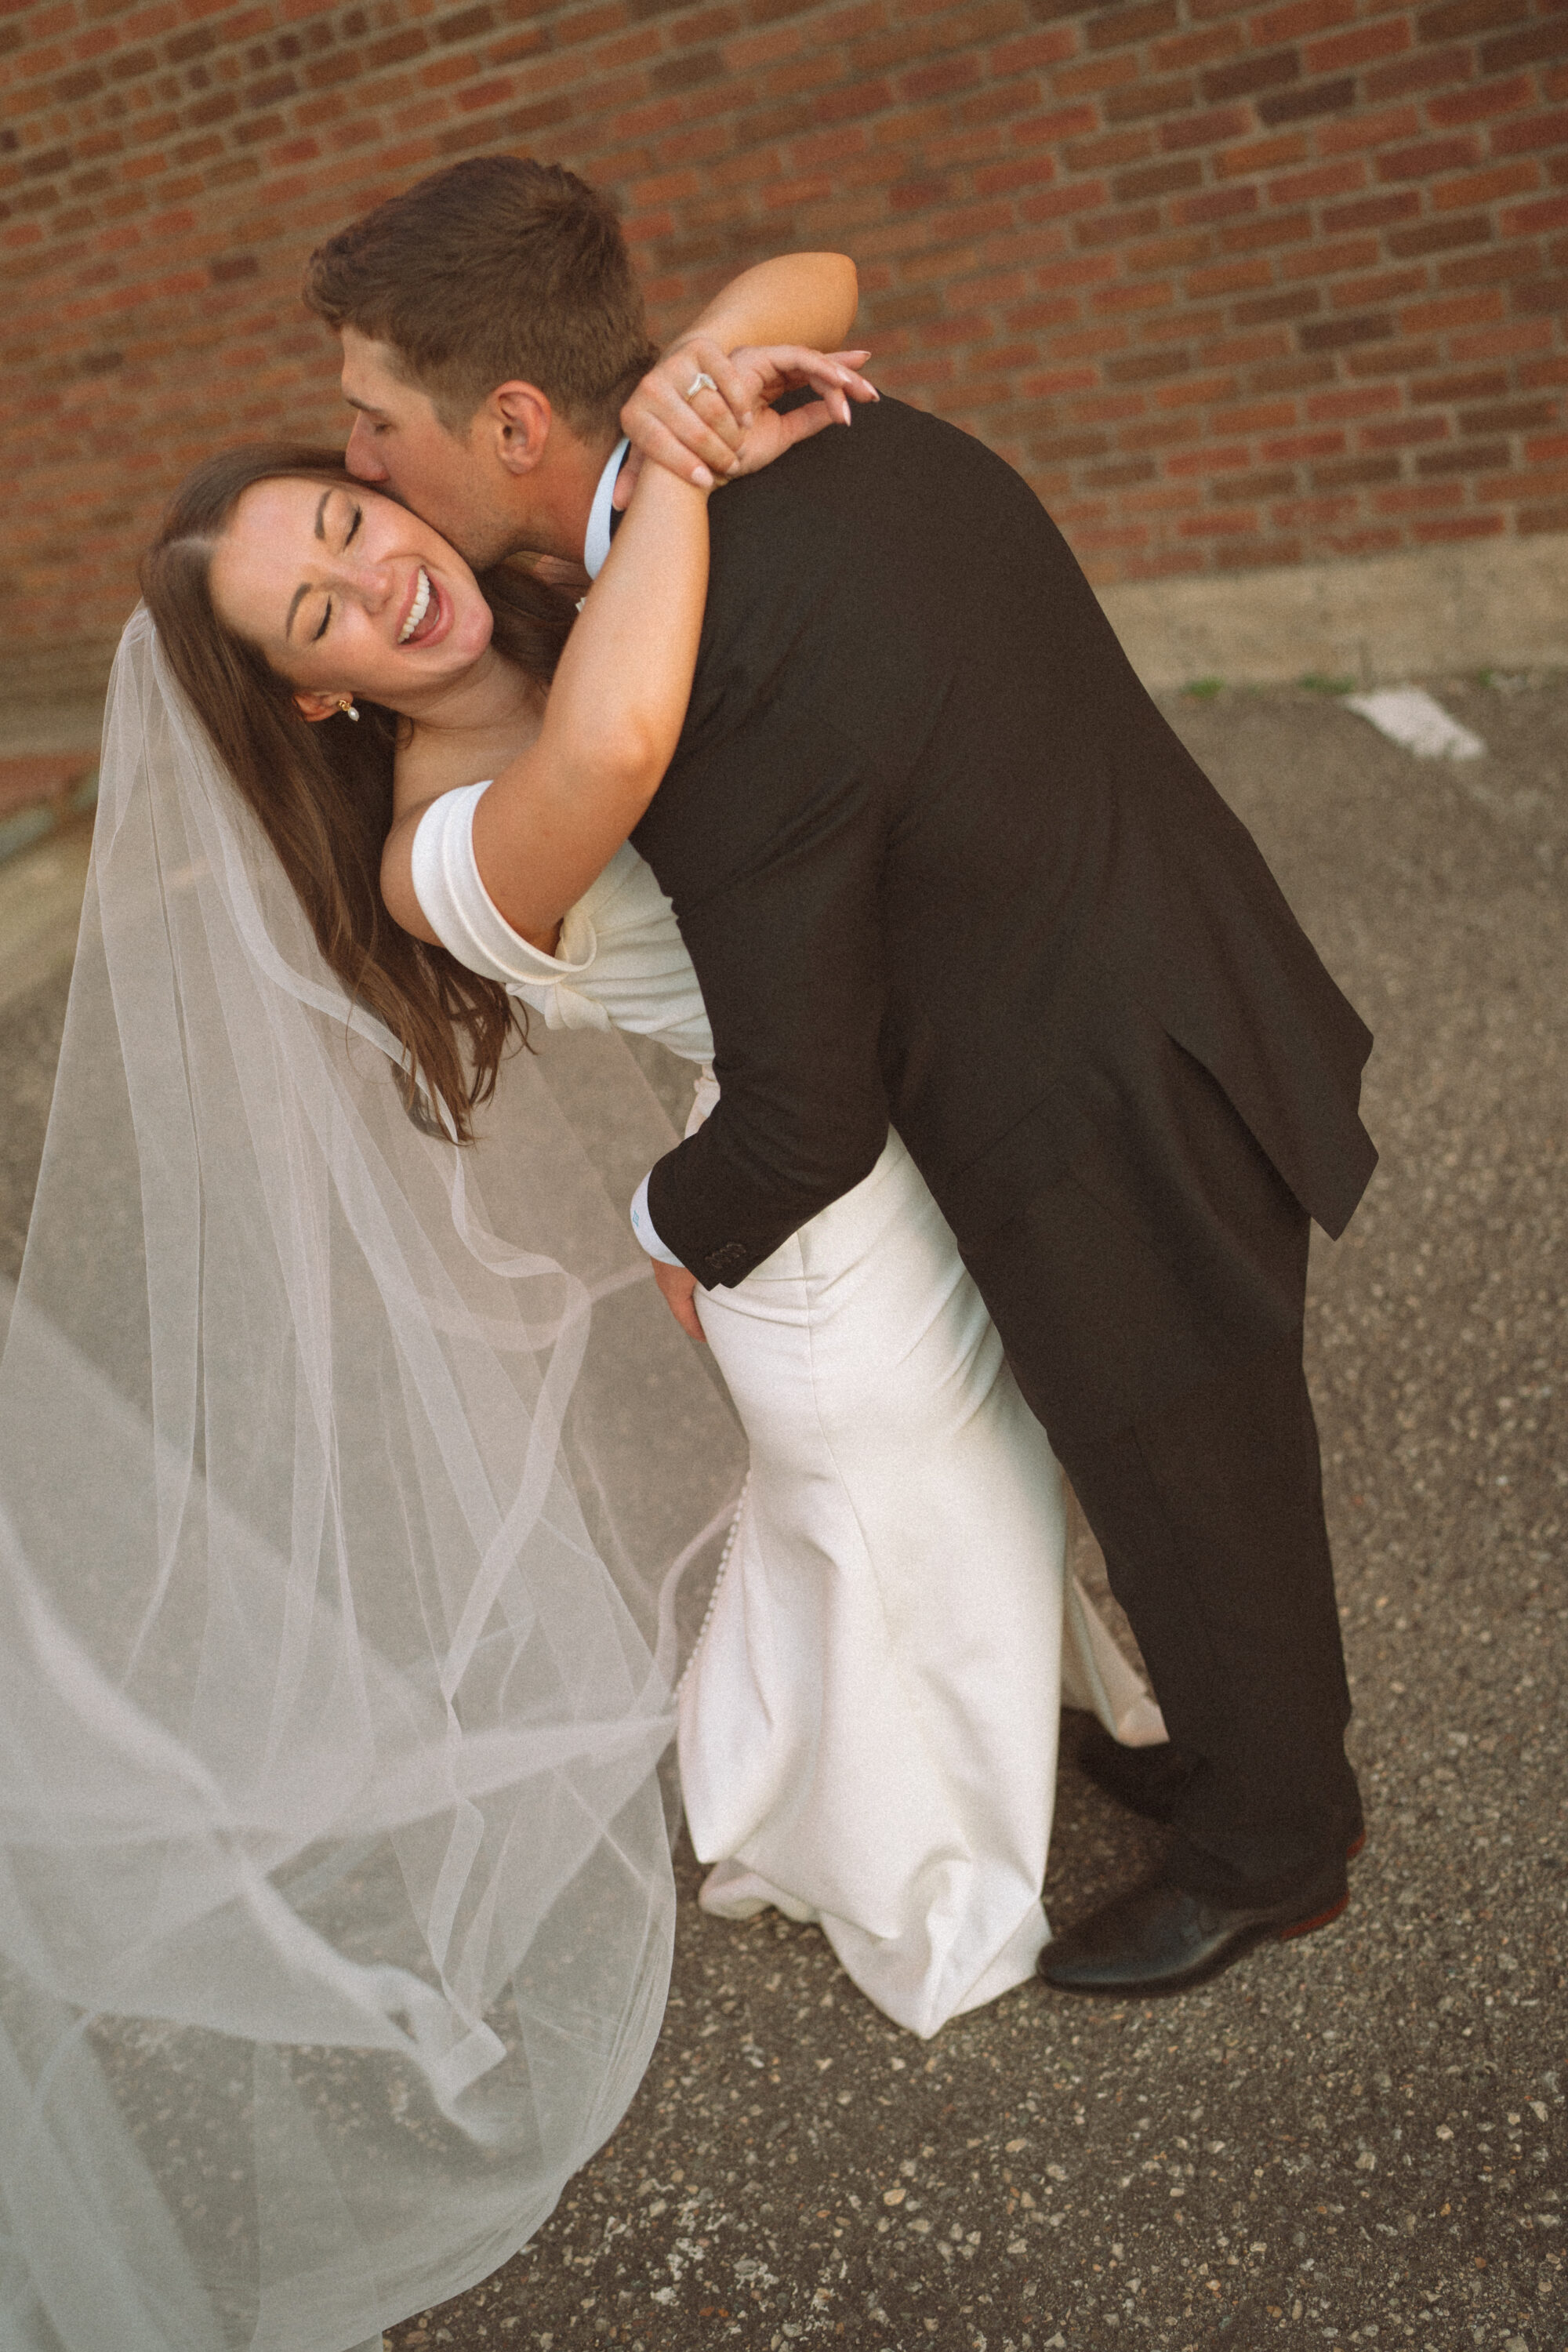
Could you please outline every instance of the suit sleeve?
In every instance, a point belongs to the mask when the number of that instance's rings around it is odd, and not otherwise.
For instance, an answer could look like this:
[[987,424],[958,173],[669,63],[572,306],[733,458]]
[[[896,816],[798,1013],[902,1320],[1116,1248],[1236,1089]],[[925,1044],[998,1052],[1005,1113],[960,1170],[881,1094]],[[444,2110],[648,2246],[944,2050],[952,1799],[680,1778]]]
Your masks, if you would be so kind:
[[879,894],[882,834],[865,780],[848,760],[837,782],[819,777],[796,821],[695,904],[676,906],[712,1023],[721,1100],[705,1125],[657,1164],[648,1180],[647,1202],[658,1234],[705,1287],[737,1284],[800,1226],[868,1174],[886,1143],[889,1118],[878,1054],[886,983]]

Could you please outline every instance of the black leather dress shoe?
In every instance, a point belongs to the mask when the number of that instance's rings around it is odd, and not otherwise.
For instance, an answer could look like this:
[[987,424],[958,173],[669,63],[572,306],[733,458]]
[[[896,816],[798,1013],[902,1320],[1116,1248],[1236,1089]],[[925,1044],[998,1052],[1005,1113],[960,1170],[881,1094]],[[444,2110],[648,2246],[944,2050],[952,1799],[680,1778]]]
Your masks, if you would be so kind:
[[1216,1975],[1254,1946],[1265,1940],[1288,1940],[1326,1925],[1344,1910],[1348,1902],[1342,1865],[1336,1864],[1298,1894],[1268,1906],[1235,1907],[1197,1896],[1165,1879],[1155,1878],[1127,1891],[1047,1945],[1038,1958],[1038,1973],[1049,1986],[1064,1991],[1126,1999],[1177,1992]]
[[[1090,1719],[1080,1737],[1076,1759],[1088,1777],[1130,1811],[1162,1824],[1169,1824],[1194,1767],[1194,1759],[1169,1741],[1140,1747],[1126,1746],[1114,1738],[1095,1717]],[[1364,1828],[1359,1803],[1347,1839],[1347,1858],[1355,1858],[1364,1844]]]

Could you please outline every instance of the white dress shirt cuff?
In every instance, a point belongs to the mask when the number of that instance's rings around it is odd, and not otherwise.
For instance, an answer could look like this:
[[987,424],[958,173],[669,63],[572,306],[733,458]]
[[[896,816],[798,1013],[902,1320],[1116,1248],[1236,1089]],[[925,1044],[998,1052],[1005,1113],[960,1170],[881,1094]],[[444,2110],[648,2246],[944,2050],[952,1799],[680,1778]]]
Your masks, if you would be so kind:
[[613,450],[602,472],[591,509],[584,543],[584,565],[592,579],[596,579],[608,557],[612,539],[611,527],[614,490],[630,442],[623,436]]
[[645,1176],[638,1187],[631,1206],[631,1223],[637,1241],[647,1254],[659,1262],[673,1265],[684,1264],[661,1240],[652,1221],[647,1203],[648,1177]]

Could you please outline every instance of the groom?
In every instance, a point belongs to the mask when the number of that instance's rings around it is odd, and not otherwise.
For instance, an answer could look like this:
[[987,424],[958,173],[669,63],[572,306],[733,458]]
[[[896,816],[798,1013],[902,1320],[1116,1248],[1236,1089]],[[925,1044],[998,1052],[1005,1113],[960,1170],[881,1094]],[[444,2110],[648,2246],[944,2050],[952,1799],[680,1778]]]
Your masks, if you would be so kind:
[[[1350,1712],[1301,1345],[1310,1220],[1342,1231],[1376,1157],[1356,1113],[1369,1034],[1325,972],[1252,844],[1142,691],[1066,545],[1025,483],[975,439],[889,399],[711,501],[711,582],[697,677],[679,751],[634,840],[673,901],[711,1017],[723,1097],[709,1122],[657,1165],[639,1202],[640,1229],[679,1309],[694,1286],[738,1284],[802,1223],[868,1174],[895,1125],[951,1223],[1024,1391],[1074,1483],[1142,1647],[1172,1737],[1168,1748],[1099,1752],[1098,1772],[1174,1833],[1161,1870],[1047,1946],[1041,1973],[1058,1989],[1135,1996],[1200,1981],[1261,1938],[1302,1933],[1342,1909],[1361,1810],[1342,1740]],[[333,238],[312,260],[306,298],[343,336],[353,470],[391,488],[480,562],[528,548],[597,568],[607,553],[619,407],[647,356],[635,279],[607,202],[561,169],[493,157],[439,173]]]

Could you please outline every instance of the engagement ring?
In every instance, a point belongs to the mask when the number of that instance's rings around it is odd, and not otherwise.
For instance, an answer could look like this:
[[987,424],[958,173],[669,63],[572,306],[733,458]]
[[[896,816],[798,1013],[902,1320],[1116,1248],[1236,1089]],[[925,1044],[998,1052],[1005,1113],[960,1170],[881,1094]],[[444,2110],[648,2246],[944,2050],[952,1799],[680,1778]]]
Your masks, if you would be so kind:
[[689,403],[701,389],[717,391],[718,387],[710,375],[704,372],[698,372],[684,396]]

